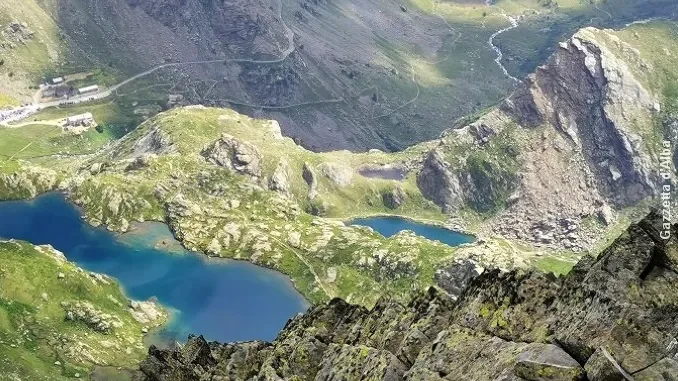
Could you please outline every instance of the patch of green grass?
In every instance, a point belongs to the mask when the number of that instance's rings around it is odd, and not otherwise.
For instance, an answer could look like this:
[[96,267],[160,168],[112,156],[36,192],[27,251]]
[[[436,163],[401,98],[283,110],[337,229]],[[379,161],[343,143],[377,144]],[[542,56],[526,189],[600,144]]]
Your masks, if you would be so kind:
[[556,275],[564,275],[570,272],[576,263],[576,261],[565,260],[551,256],[545,256],[537,259],[534,263],[535,267],[543,271],[548,273],[552,273]]
[[[283,160],[289,167],[289,182],[291,193],[303,208],[310,209],[313,204],[308,199],[309,187],[301,176],[305,162],[313,169],[318,180],[318,198],[312,202],[326,204],[325,216],[337,218],[383,214],[398,214],[420,219],[445,220],[440,208],[423,198],[417,187],[414,172],[403,182],[362,177],[358,173],[358,169],[365,164],[385,165],[398,163],[423,155],[426,146],[413,147],[409,150],[392,154],[375,152],[365,153],[352,153],[345,151],[314,153],[299,146],[292,140],[278,135],[278,126],[270,121],[252,119],[227,109],[177,109],[162,114],[150,120],[128,136],[122,147],[117,151],[120,158],[131,152],[131,144],[152,129],[159,128],[171,139],[182,154],[198,154],[208,145],[220,138],[224,133],[254,145],[262,155],[262,178],[269,178]],[[329,164],[340,166],[353,174],[348,185],[337,185],[323,174],[323,167]],[[386,207],[381,196],[397,187],[402,188],[407,195],[405,203],[394,210]]]
[[16,99],[8,95],[0,93],[0,108],[18,106],[20,105],[20,102]]

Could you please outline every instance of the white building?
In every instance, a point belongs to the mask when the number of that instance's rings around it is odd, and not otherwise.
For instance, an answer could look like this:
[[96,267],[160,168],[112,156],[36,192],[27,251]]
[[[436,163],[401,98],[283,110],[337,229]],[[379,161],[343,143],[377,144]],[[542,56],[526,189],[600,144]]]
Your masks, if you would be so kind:
[[91,85],[89,86],[83,87],[78,89],[78,93],[81,94],[97,92],[99,91],[99,86],[97,85]]
[[52,79],[52,84],[56,85],[64,82],[64,78],[62,77],[57,77]]
[[93,123],[94,119],[93,115],[89,112],[86,113],[72,116],[66,118],[66,126],[71,127],[87,126]]

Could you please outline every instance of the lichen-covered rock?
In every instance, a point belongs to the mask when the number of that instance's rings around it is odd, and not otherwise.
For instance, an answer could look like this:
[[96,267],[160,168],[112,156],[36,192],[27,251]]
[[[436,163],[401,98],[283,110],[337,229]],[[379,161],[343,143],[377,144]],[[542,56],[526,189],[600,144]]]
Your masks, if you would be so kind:
[[678,380],[678,360],[671,358],[664,358],[651,366],[635,374],[633,378],[637,381],[665,381]]
[[588,379],[592,380],[611,381],[632,379],[631,377],[617,362],[604,347],[599,347],[588,360],[585,365],[586,374]]
[[533,346],[519,355],[514,370],[515,375],[527,380],[534,381],[544,381],[548,380],[561,381],[576,381],[584,379],[584,370],[577,361],[560,348],[551,344],[534,344]]
[[465,260],[458,260],[448,266],[438,269],[435,274],[436,283],[455,299],[459,296],[473,279],[485,271],[476,261],[469,259]]
[[362,346],[355,346],[331,344],[325,353],[319,370],[315,377],[315,380],[347,380],[384,381],[394,381],[401,380],[407,368],[390,352]]

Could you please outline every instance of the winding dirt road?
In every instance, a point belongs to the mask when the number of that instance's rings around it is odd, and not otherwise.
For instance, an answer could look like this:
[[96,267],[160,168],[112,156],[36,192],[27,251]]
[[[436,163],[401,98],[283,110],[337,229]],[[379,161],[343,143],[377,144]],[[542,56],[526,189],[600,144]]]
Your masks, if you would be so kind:
[[11,115],[0,113],[0,125],[6,126],[10,123],[24,119],[40,110],[58,106],[76,104],[104,99],[117,92],[117,90],[126,85],[139,79],[165,68],[194,65],[222,63],[242,63],[265,64],[272,64],[279,63],[287,59],[296,49],[294,41],[295,35],[293,31],[286,23],[283,17],[283,0],[278,0],[279,7],[278,12],[281,23],[284,29],[288,44],[286,48],[281,53],[279,58],[267,60],[259,60],[242,58],[224,59],[203,60],[162,64],[135,75],[111,87],[96,93],[79,95],[74,97],[41,103],[34,96],[33,104],[13,109]]

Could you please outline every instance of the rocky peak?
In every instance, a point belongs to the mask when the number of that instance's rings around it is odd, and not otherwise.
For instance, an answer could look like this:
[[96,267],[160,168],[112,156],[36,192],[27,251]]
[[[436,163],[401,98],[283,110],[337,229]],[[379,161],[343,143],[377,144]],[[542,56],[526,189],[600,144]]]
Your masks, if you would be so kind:
[[616,206],[624,207],[656,194],[657,178],[652,169],[652,160],[643,144],[642,123],[651,123],[651,114],[657,103],[634,72],[647,68],[636,50],[612,34],[591,28],[587,28],[577,32],[568,42],[563,42],[548,62],[526,78],[522,87],[506,101],[503,108],[516,118],[522,126],[531,127],[547,124],[554,126],[571,144],[574,151],[580,151],[585,157],[603,195]]
[[651,68],[636,49],[609,31],[585,28],[561,44],[547,62],[523,80],[516,91],[501,106],[462,128],[448,131],[425,156],[417,177],[417,184],[423,196],[433,201],[446,211],[473,210],[485,221],[482,230],[493,235],[530,242],[533,246],[580,251],[591,248],[607,225],[614,224],[618,210],[637,205],[640,201],[659,196],[660,183],[656,139],[664,128],[665,139],[675,140],[675,122],[666,117],[662,127],[657,121],[661,108],[645,73]]
[[141,368],[147,379],[161,381],[213,379],[240,380],[263,379],[324,380],[479,380],[584,380],[597,381],[631,379],[650,380],[678,378],[678,363],[675,359],[678,331],[678,276],[672,266],[678,247],[678,225],[673,226],[674,239],[663,241],[656,234],[661,217],[653,213],[641,222],[633,225],[596,259],[587,256],[564,278],[538,272],[486,270],[469,278],[463,275],[463,288],[457,301],[435,289],[416,295],[406,306],[384,297],[370,310],[335,299],[325,306],[317,306],[290,321],[273,343],[242,343],[228,344],[208,343],[200,337],[194,337],[181,349],[165,350],[151,349]]

